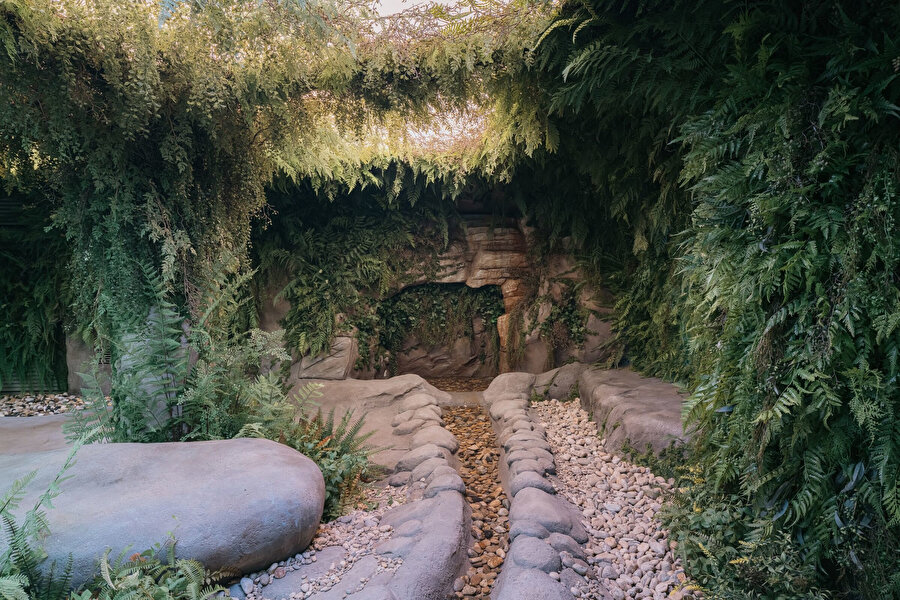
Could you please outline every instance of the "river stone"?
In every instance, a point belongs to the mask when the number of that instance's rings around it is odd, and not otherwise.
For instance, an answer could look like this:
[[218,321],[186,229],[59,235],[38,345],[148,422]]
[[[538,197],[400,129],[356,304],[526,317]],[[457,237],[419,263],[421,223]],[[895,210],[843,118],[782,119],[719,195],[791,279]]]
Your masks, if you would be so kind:
[[388,485],[394,487],[398,487],[406,485],[410,482],[410,477],[411,475],[409,471],[402,471],[393,474],[389,477],[387,481]]
[[509,468],[510,476],[514,478],[518,475],[527,472],[534,472],[539,475],[543,473],[543,470],[536,460],[530,459],[525,459],[514,462]]
[[406,471],[411,471],[424,461],[431,458],[443,457],[447,457],[447,450],[434,444],[426,444],[415,448],[401,457],[397,464],[396,469],[397,472]]
[[430,405],[436,405],[437,401],[435,397],[429,394],[421,393],[415,393],[408,396],[401,401],[400,406],[401,411],[413,410],[414,411]]
[[396,427],[410,420],[414,417],[416,411],[410,410],[399,413],[394,416],[391,422],[391,427]]
[[417,481],[428,478],[436,468],[443,465],[447,465],[447,461],[442,457],[437,458],[430,458],[425,460],[413,469],[411,477],[411,481]]
[[509,558],[518,566],[526,568],[536,568],[548,573],[552,571],[558,571],[561,567],[559,552],[539,538],[528,536],[519,536],[511,543],[508,554]]
[[426,421],[422,419],[411,419],[401,423],[398,426],[394,427],[392,433],[395,435],[408,435],[418,430],[425,425]]
[[570,536],[563,534],[554,532],[549,535],[546,541],[558,552],[566,551],[580,559],[584,559],[585,555],[584,551],[580,545]]
[[535,488],[543,491],[549,494],[556,494],[555,490],[550,482],[533,471],[524,471],[513,477],[510,483],[510,493],[513,498],[524,488]]
[[444,448],[454,454],[458,449],[459,444],[455,436],[446,429],[440,426],[432,425],[423,428],[416,432],[413,437],[411,443],[411,447],[414,448],[431,444]]
[[559,582],[550,577],[547,573],[537,569],[507,568],[503,569],[494,587],[495,593],[491,595],[494,600],[573,600],[573,594]]
[[550,533],[546,527],[535,521],[528,519],[522,519],[521,518],[512,522],[509,533],[510,542],[520,536],[527,536],[531,537],[544,538],[548,537]]
[[445,474],[434,478],[428,485],[424,493],[425,498],[430,498],[443,491],[452,490],[459,492],[461,494],[465,492],[465,486],[463,481],[457,473]]
[[[97,444],[82,447],[47,515],[50,535],[43,541],[50,560],[64,565],[69,554],[73,557],[72,586],[79,587],[94,577],[98,558],[109,548],[113,557],[128,547],[137,553],[167,540],[171,531],[176,540],[177,557],[196,559],[211,570],[227,569],[238,574],[259,570],[303,550],[314,535],[322,515],[325,493],[323,476],[314,462],[287,446],[263,439],[235,439],[218,441],[145,444]],[[0,481],[12,482],[37,469],[38,475],[28,484],[22,507],[30,507],[48,487],[69,454],[67,449],[0,457]],[[0,541],[1,555],[5,543]]]

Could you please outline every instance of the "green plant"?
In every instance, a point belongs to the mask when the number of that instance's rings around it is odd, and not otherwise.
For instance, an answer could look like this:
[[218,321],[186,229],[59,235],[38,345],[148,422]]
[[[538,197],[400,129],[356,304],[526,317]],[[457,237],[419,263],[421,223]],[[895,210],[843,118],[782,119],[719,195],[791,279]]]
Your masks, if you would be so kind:
[[[152,598],[158,600],[205,600],[227,589],[214,583],[222,578],[222,574],[209,572],[197,561],[175,558],[175,540],[170,540],[164,546],[160,544],[141,553],[128,554],[129,550],[124,550],[114,561],[110,561],[109,550],[99,559],[100,575],[80,593],[72,593],[68,600],[127,600],[135,598]],[[163,554],[166,558],[165,563],[159,559]]]
[[66,473],[74,463],[76,454],[84,440],[78,440],[73,446],[51,483],[19,522],[13,514],[20,504],[25,494],[25,487],[37,476],[35,471],[13,483],[0,500],[0,520],[8,548],[0,556],[0,598],[7,600],[63,600],[68,596],[72,565],[71,556],[59,572],[55,562],[45,569],[42,564],[47,558],[41,543],[48,533],[45,509],[52,508],[52,502],[60,493],[60,485],[66,478]]

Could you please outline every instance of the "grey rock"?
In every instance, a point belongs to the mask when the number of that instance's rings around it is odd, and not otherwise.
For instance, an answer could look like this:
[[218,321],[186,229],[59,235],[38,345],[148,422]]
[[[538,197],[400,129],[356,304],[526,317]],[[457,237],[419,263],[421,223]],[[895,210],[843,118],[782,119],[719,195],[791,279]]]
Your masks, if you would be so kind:
[[423,479],[427,479],[436,468],[443,465],[447,465],[447,461],[442,457],[431,458],[424,461],[413,469],[411,477],[412,481],[418,481]]
[[395,435],[408,435],[415,432],[425,425],[426,421],[422,419],[411,419],[401,423],[392,429],[392,433]]
[[492,596],[494,600],[573,600],[573,596],[567,588],[544,572],[537,569],[527,569],[506,567],[502,571],[500,576],[494,586],[495,592]]
[[510,520],[514,522],[519,519],[524,519],[537,521],[551,532],[556,532],[571,535],[577,542],[581,536],[586,539],[586,532],[581,528],[581,535],[576,535],[576,525],[581,526],[573,518],[573,508],[565,501],[536,488],[528,487],[523,489],[515,496],[510,513]]
[[556,491],[550,482],[533,471],[523,471],[512,478],[509,486],[512,497],[515,498],[520,491],[525,488],[535,488],[550,494],[555,494]]
[[546,527],[535,521],[520,518],[512,522],[508,535],[511,542],[520,536],[527,536],[531,537],[544,538],[548,537],[550,533]]
[[462,495],[455,492],[443,492],[434,497],[417,544],[407,555],[388,585],[398,600],[445,600],[455,578],[461,571],[467,559],[466,552],[469,531],[466,518],[467,505]]
[[444,464],[435,468],[429,476],[425,480],[426,485],[430,484],[436,478],[447,474],[454,475],[458,474],[457,471],[448,465]]
[[509,400],[502,400],[491,405],[489,409],[490,416],[495,420],[502,419],[508,413],[526,408],[528,404],[527,399],[511,399]]
[[410,410],[414,411],[424,407],[437,404],[437,400],[433,395],[424,393],[414,393],[403,399],[400,404],[400,410],[405,411]]
[[408,484],[410,481],[411,473],[408,471],[403,471],[392,474],[388,479],[387,482],[390,486],[395,487],[399,487]]
[[558,552],[566,551],[578,558],[583,560],[585,557],[584,549],[570,536],[563,534],[554,532],[549,535],[546,541]]
[[517,373],[514,372],[502,374],[494,378],[484,394],[485,401],[489,403],[495,398],[507,393],[522,394],[527,397],[530,392],[535,380],[535,375],[528,373]]
[[355,337],[343,336],[337,336],[332,343],[331,347],[328,351],[316,356],[304,356],[300,361],[293,364],[291,370],[291,378],[296,379],[312,379],[341,380],[347,378],[352,369],[358,355],[357,341]]
[[525,568],[536,568],[548,573],[552,571],[558,571],[561,566],[559,552],[539,538],[527,536],[518,536],[511,544],[509,548],[508,557],[518,566]]
[[606,448],[619,448],[627,438],[632,446],[643,450],[648,444],[658,453],[674,441],[679,442],[688,438],[682,427],[681,412],[683,399],[675,386],[658,379],[644,377],[628,369],[610,369],[589,368],[583,372],[579,378],[582,406],[589,412],[593,413],[594,421],[607,427],[600,434],[606,437]]
[[437,446],[433,444],[427,444],[418,447],[405,454],[398,462],[396,468],[396,472],[405,471],[411,471],[425,460],[432,458],[442,457],[446,458],[448,453],[446,449]]
[[436,477],[428,484],[424,494],[425,498],[430,498],[442,492],[452,490],[461,494],[465,492],[465,486],[463,481],[457,473],[447,474]]
[[[258,570],[304,549],[315,534],[322,514],[325,492],[323,477],[315,463],[289,447],[261,438],[201,442],[148,444],[102,444],[82,446],[57,499],[47,513],[50,534],[44,544],[51,560],[63,565],[71,552],[73,559],[72,586],[80,586],[93,577],[98,559],[108,547],[114,557],[127,547],[139,552],[167,540],[171,531],[177,541],[176,556],[198,560],[212,570],[228,568],[236,573]],[[69,453],[63,450],[0,457],[0,481],[15,481],[35,469],[39,472],[27,487],[22,507],[29,507],[48,487]]]
[[393,534],[394,537],[411,537],[416,535],[422,528],[422,521],[415,519],[411,519],[399,525],[394,529]]
[[518,475],[527,472],[533,472],[539,475],[543,474],[543,470],[536,460],[530,459],[523,459],[525,460],[520,460],[512,464],[509,468],[510,476],[514,478]]
[[458,450],[459,444],[455,436],[446,429],[439,426],[432,425],[424,427],[415,433],[411,442],[411,447],[415,448],[426,445],[432,444],[441,447],[446,448],[449,452],[454,453]]
[[416,411],[411,410],[407,410],[400,413],[393,417],[391,424],[392,427],[396,427],[409,420],[413,419]]
[[383,542],[376,546],[376,551],[378,554],[392,556],[402,558],[406,556],[415,547],[417,540],[411,537],[394,537]]

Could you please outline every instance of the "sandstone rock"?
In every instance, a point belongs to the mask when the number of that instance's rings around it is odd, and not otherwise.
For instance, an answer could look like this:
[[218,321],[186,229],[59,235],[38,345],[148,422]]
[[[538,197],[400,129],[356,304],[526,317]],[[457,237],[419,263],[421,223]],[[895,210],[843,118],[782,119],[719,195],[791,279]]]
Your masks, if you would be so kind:
[[329,351],[316,356],[304,356],[300,361],[293,364],[291,370],[291,378],[295,380],[300,379],[313,379],[340,380],[348,377],[358,356],[357,340],[353,337],[336,336]]
[[[236,439],[221,441],[155,444],[101,444],[82,447],[52,509],[47,510],[50,534],[44,544],[50,559],[62,564],[70,552],[74,559],[72,585],[79,586],[94,576],[97,559],[110,547],[114,557],[128,546],[139,552],[167,540],[171,531],[177,541],[177,556],[196,559],[212,570],[226,568],[239,573],[260,569],[304,549],[314,534],[322,514],[325,491],[322,474],[313,462],[285,445],[261,439]],[[28,507],[45,490],[66,458],[66,449],[47,452],[0,457],[0,481],[13,481],[38,468],[38,476],[27,486],[23,507]]]

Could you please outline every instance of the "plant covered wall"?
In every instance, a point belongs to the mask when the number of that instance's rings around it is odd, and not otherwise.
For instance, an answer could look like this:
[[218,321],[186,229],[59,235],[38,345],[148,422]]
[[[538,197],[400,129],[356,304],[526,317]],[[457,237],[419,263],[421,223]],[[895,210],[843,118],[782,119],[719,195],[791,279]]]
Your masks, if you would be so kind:
[[[558,5],[524,2],[463,6],[464,19],[451,11],[425,11],[380,30],[365,5],[266,3],[179,4],[164,15],[154,3],[10,1],[0,5],[0,143],[5,179],[16,184],[32,169],[42,172],[54,228],[66,236],[73,292],[71,309],[78,325],[109,345],[144,327],[153,301],[144,267],[160,277],[180,315],[198,325],[202,291],[224,253],[229,277],[247,278],[254,260],[292,272],[288,334],[294,347],[324,348],[339,314],[365,313],[356,296],[363,288],[385,294],[401,276],[387,239],[404,255],[436,253],[446,242],[452,216],[443,204],[475,177],[504,188],[524,216],[547,231],[552,244],[567,240],[617,294],[616,327],[627,360],[645,372],[678,379],[692,392],[686,423],[696,434],[669,523],[693,577],[721,597],[809,597],[888,598],[898,595],[896,547],[900,536],[898,342],[897,188],[900,7],[887,1],[774,2],[625,0],[571,0]],[[419,145],[416,130],[433,124],[435,114],[461,115],[479,125],[476,138]],[[400,234],[420,221],[434,227],[424,248]],[[254,218],[271,220],[271,246],[250,236]],[[302,199],[292,206],[281,201],[285,186],[300,186]],[[354,232],[348,246],[336,234],[339,227]],[[338,285],[312,286],[334,272]]]

